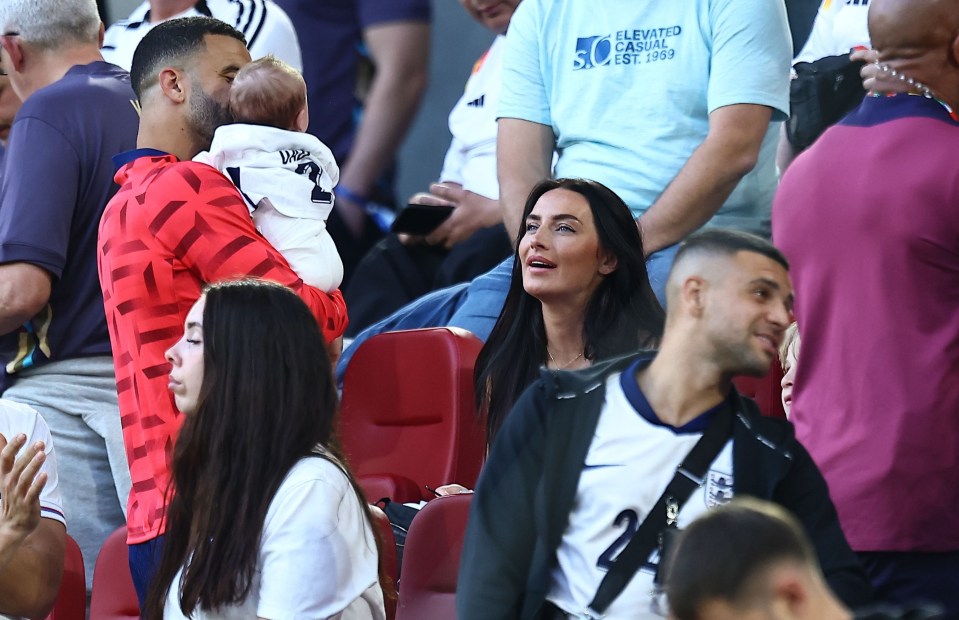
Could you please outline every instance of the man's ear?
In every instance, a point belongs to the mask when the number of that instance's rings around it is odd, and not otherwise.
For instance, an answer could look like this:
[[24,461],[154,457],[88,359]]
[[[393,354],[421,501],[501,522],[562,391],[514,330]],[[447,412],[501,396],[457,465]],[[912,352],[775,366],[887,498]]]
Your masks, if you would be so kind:
[[185,74],[177,69],[170,67],[165,67],[159,71],[158,82],[163,95],[175,103],[184,103],[186,100],[186,93]]
[[308,108],[305,104],[304,106],[297,115],[295,119],[294,125],[296,130],[300,132],[306,132],[308,128],[309,124],[309,115]]
[[22,43],[19,36],[4,35],[0,37],[0,43],[7,53],[10,60],[10,66],[6,67],[7,73],[21,73],[24,65],[24,57]]
[[698,318],[702,316],[705,308],[706,299],[705,298],[709,288],[708,283],[705,279],[697,275],[690,275],[682,283],[681,294],[684,307],[688,308],[691,315]]
[[810,584],[796,567],[779,567],[769,575],[772,600],[772,604],[777,613],[776,618],[805,618],[809,616],[811,611],[811,597]]
[[105,31],[105,25],[101,20],[98,35],[98,48],[102,48],[103,46]]

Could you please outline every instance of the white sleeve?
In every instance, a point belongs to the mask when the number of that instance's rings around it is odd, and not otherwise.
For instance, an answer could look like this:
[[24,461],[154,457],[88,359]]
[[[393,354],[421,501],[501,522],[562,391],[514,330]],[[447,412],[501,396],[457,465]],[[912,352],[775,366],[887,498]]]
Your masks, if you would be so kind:
[[254,60],[271,54],[290,65],[302,74],[303,68],[302,56],[295,29],[291,20],[279,5],[271,1],[266,1],[265,6],[266,13],[262,26],[259,30],[247,35],[249,48],[251,56]]
[[298,465],[280,488],[271,504],[264,527],[260,552],[262,570],[257,615],[271,620],[338,617],[378,581],[378,562],[376,546],[360,502],[342,471],[330,462],[319,458],[309,458],[311,462]]
[[[37,441],[44,441],[46,458],[40,469],[40,473],[47,473],[47,481],[40,495],[41,517],[51,519],[66,525],[58,480],[57,461],[52,436],[44,419],[32,408],[19,403],[3,400],[3,410],[0,414],[24,421],[23,428],[18,430],[27,436],[26,447]],[[19,429],[10,429],[15,431]]]

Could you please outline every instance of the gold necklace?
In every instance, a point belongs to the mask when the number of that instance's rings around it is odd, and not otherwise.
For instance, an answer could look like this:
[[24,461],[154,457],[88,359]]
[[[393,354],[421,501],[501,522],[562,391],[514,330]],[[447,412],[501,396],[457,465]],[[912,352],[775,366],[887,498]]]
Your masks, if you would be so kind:
[[[570,360],[566,363],[557,367],[557,369],[566,369],[578,360],[584,356],[584,352],[582,352]],[[547,353],[550,361],[554,364],[557,364],[555,359],[547,347]]]

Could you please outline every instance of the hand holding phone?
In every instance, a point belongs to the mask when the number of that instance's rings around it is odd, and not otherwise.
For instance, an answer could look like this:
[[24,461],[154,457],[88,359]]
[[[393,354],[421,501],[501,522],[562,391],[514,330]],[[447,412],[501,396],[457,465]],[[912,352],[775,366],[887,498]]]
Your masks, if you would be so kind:
[[453,206],[409,203],[398,214],[391,227],[391,232],[423,236],[432,232],[450,216],[454,208]]

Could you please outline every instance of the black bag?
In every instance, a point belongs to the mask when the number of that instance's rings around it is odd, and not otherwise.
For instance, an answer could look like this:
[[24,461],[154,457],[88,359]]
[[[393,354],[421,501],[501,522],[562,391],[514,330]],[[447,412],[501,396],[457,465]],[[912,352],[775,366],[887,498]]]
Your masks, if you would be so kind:
[[865,95],[859,70],[865,63],[850,61],[847,54],[822,58],[813,62],[801,62],[794,65],[795,76],[790,83],[790,117],[786,124],[786,137],[797,151],[802,151],[812,144],[824,131],[859,105]]

